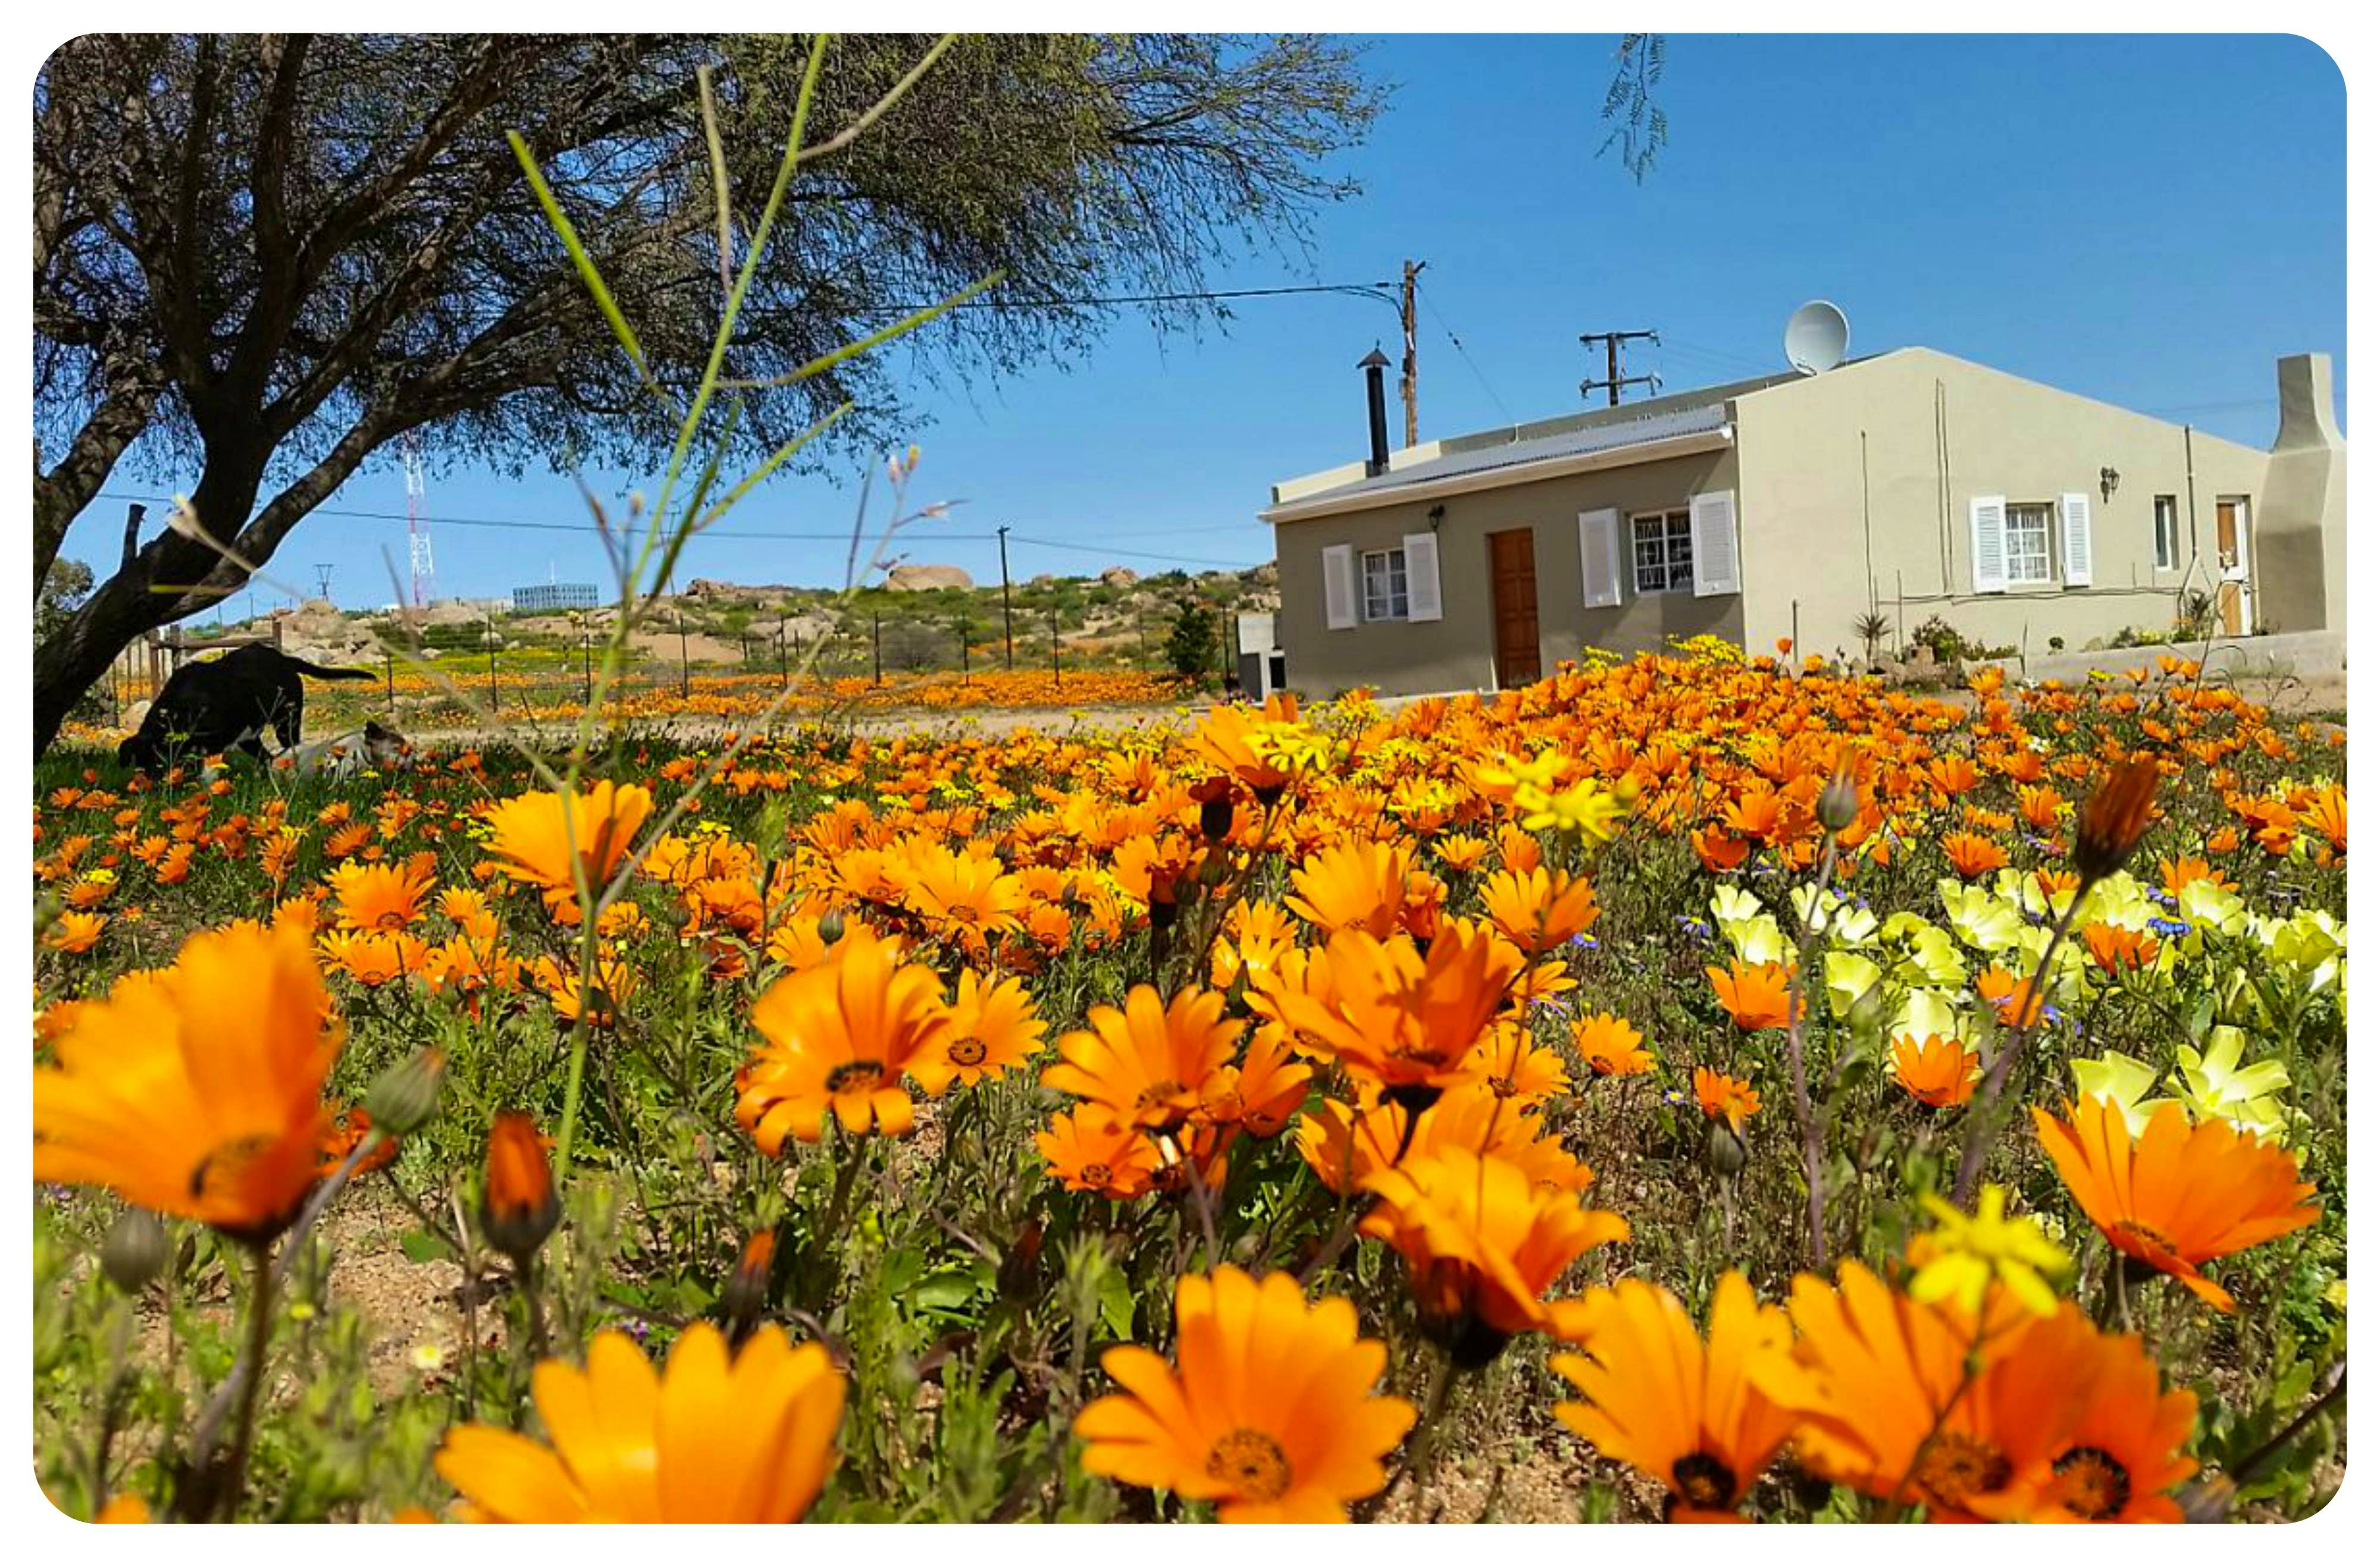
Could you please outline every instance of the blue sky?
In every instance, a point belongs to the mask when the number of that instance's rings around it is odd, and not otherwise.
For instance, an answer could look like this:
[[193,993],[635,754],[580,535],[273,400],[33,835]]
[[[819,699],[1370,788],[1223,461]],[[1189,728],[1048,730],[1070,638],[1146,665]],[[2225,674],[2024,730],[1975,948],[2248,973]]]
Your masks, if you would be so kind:
[[[1626,367],[1681,389],[1776,370],[1783,320],[1805,298],[1829,297],[1851,316],[1854,354],[1921,344],[2263,447],[2275,429],[2273,359],[2309,348],[2333,354],[2345,419],[2345,93],[2339,72],[2317,46],[2297,38],[1672,37],[1660,95],[1672,128],[1661,163],[1641,186],[1597,146],[1613,38],[1387,38],[1371,47],[1367,68],[1397,88],[1369,142],[1342,160],[1366,191],[1320,214],[1310,269],[1267,256],[1214,274],[1217,287],[1390,279],[1404,257],[1422,259],[1421,432],[1425,439],[1579,409],[1579,382],[1602,369],[1576,339],[1586,330],[1657,328],[1663,345],[1632,344]],[[1254,518],[1273,480],[1363,456],[1361,358],[1377,341],[1396,355],[1394,314],[1358,298],[1305,298],[1242,302],[1226,330],[1162,339],[1127,315],[1088,359],[1004,383],[916,396],[923,456],[913,497],[960,501],[950,520],[903,536],[905,554],[997,580],[992,527],[1010,524],[1014,574],[1247,565],[1270,556],[1270,536]],[[813,477],[772,481],[691,550],[684,576],[817,584],[841,581],[841,544],[754,538],[759,531],[847,529],[857,488]],[[524,583],[604,578],[588,535],[433,526],[441,595],[484,596]],[[334,563],[333,596],[358,608],[389,599],[382,549],[404,566],[402,524],[325,512],[290,537],[272,570],[312,592],[316,562]],[[452,517],[575,522],[584,515],[564,480],[454,470],[432,480],[426,511]],[[403,476],[389,464],[360,472],[329,507],[402,514]],[[102,565],[120,536],[121,503],[104,499],[70,537],[67,552]],[[617,491],[652,480],[606,472]]]

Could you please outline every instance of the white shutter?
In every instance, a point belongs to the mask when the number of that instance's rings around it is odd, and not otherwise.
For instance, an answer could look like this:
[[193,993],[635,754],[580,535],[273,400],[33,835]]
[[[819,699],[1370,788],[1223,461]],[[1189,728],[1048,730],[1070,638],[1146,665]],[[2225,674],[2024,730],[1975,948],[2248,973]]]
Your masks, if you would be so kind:
[[2069,586],[2088,586],[2092,580],[2091,512],[2087,493],[2069,493],[2062,494],[2060,503],[2065,560],[2065,583]]
[[2005,548],[2005,498],[1996,495],[1971,498],[1971,532],[1973,586],[1976,593],[2005,592],[2008,584]]
[[1585,605],[1588,608],[1618,606],[1621,602],[1621,557],[1618,535],[1618,511],[1608,508],[1580,513],[1578,523],[1582,558]]
[[1408,621],[1434,621],[1441,619],[1442,613],[1437,536],[1433,532],[1407,535],[1403,539],[1408,600]]
[[1322,549],[1322,564],[1327,626],[1332,630],[1353,628],[1355,624],[1353,546],[1342,544]]
[[1692,500],[1692,513],[1694,594],[1702,596],[1741,592],[1734,493],[1730,490],[1699,494]]

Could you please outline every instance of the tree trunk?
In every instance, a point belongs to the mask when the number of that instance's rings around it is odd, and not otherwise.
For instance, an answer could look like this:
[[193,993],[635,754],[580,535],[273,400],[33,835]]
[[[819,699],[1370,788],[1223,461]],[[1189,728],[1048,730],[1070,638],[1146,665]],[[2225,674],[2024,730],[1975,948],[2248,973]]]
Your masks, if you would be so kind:
[[[168,528],[153,538],[111,577],[38,648],[33,660],[34,756],[37,761],[53,744],[67,715],[129,645],[149,630],[196,613],[213,603],[213,593],[191,594],[191,587],[207,578],[221,560],[213,550]],[[243,448],[212,454],[191,501],[209,531],[220,539],[240,536],[261,484],[264,451]],[[249,559],[259,566],[270,551]]]

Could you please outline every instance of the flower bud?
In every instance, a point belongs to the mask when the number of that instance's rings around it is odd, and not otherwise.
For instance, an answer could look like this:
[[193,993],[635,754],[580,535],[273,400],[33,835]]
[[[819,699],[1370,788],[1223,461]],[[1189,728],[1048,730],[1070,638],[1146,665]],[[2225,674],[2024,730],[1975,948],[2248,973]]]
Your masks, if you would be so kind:
[[2120,766],[2112,768],[2079,810],[2072,862],[2085,887],[2113,874],[2126,862],[2150,826],[2160,772],[2155,756],[2140,752]]
[[1234,807],[1228,795],[1202,800],[1199,816],[1201,833],[1210,842],[1220,842],[1229,834],[1233,821]]
[[730,1319],[739,1327],[747,1325],[759,1313],[768,1296],[776,1247],[775,1232],[765,1229],[752,1234],[745,1244],[742,1253],[722,1291],[723,1303]]
[[831,946],[838,943],[844,936],[845,925],[842,909],[832,909],[819,919],[818,933],[822,943]]
[[163,1271],[171,1252],[165,1229],[160,1218],[144,1208],[134,1207],[118,1218],[106,1235],[101,1253],[101,1268],[106,1278],[126,1294],[136,1294],[154,1281]]
[[1712,1169],[1722,1177],[1731,1178],[1741,1172],[1746,1161],[1746,1150],[1742,1138],[1722,1121],[1713,1120],[1706,1141],[1707,1159]]
[[543,1143],[529,1114],[508,1111],[498,1114],[491,1130],[480,1219],[483,1233],[491,1246],[518,1259],[533,1254],[552,1230],[559,1219],[560,1206]]
[[1815,807],[1816,819],[1828,833],[1839,833],[1852,825],[1859,816],[1859,796],[1848,766],[1838,766],[1821,789]]
[[436,1115],[445,1066],[443,1052],[434,1046],[424,1046],[375,1077],[367,1089],[363,1107],[373,1124],[388,1136],[404,1137],[420,1128]]
[[1022,1301],[1032,1296],[1038,1289],[1038,1261],[1044,1235],[1040,1224],[1027,1224],[1002,1256],[997,1270],[996,1289],[1001,1296],[1014,1301]]

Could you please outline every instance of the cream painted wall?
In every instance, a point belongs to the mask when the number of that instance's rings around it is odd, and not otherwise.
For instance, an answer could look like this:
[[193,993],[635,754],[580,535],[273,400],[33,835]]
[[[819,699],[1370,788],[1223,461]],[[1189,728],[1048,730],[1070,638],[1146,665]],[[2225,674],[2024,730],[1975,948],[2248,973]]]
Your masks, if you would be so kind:
[[[1365,685],[1389,694],[1490,688],[1494,684],[1494,627],[1488,535],[1524,527],[1533,531],[1541,667],[1547,673],[1590,643],[1625,655],[1660,648],[1666,639],[1711,632],[1741,644],[1743,596],[1638,595],[1626,563],[1626,515],[1633,510],[1685,507],[1694,494],[1734,486],[1737,454],[1730,449],[1447,497],[1439,533],[1443,618],[1436,622],[1361,622],[1358,563],[1358,625],[1335,631],[1327,626],[1320,555],[1326,547],[1346,543],[1361,551],[1401,545],[1403,536],[1428,530],[1429,498],[1350,515],[1294,519],[1275,527],[1281,601],[1278,622],[1291,685],[1303,694],[1321,696]],[[1578,514],[1604,506],[1622,513],[1622,602],[1618,607],[1585,608]]]
[[2258,565],[2266,592],[2257,613],[2277,631],[2346,629],[2345,487],[2346,447],[2334,421],[2331,363],[2325,354],[2303,354],[2281,359],[2277,366],[2281,425],[2269,463],[2257,537]]
[[[1858,651],[1852,622],[1871,605],[1904,632],[1938,614],[1968,638],[2044,652],[2052,635],[2075,651],[2124,626],[2166,627],[2184,585],[2213,590],[2216,498],[2250,497],[2252,529],[2265,487],[2265,454],[1919,347],[1855,362],[1819,377],[1746,394],[1736,401],[1746,607],[1745,639],[1757,647],[1788,634],[1799,602],[1802,651]],[[2085,493],[2092,516],[2091,584],[2065,586],[2061,523],[2052,522],[2053,580],[1981,595],[1974,590],[1969,499],[1981,494],[2056,506],[2065,493]],[[2153,498],[2174,495],[2180,517],[2180,566],[2160,571],[2154,563]],[[2119,473],[2112,497],[2100,489],[2103,466]]]

